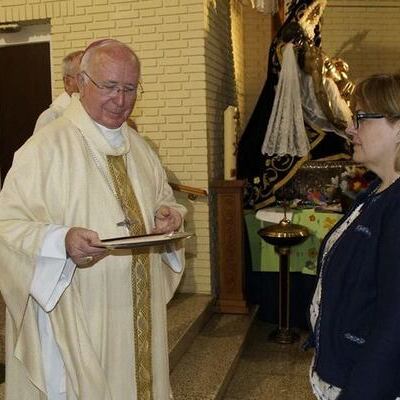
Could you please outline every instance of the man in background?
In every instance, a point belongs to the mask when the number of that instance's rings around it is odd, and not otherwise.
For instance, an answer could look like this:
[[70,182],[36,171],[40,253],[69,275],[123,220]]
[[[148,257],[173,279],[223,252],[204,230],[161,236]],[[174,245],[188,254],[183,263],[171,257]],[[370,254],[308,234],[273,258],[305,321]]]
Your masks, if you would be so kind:
[[83,51],[79,50],[68,54],[62,61],[62,69],[64,88],[64,92],[59,95],[53,102],[48,109],[44,110],[38,117],[34,130],[34,134],[42,127],[61,116],[64,111],[70,103],[71,95],[79,92],[77,81],[77,76],[79,72],[79,66]]

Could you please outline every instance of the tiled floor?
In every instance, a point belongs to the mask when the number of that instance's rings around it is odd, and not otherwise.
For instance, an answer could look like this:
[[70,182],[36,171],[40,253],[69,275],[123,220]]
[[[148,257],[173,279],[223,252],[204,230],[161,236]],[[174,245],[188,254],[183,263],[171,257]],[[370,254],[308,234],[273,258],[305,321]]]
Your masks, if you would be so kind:
[[4,364],[5,350],[5,342],[4,338],[5,332],[5,305],[2,297],[0,293],[0,383],[3,381],[2,376],[2,370],[1,365]]
[[4,388],[2,384],[1,384],[4,380],[5,371],[4,368],[4,356],[5,358],[4,350],[5,352],[4,345],[5,321],[5,305],[3,301],[3,299],[0,294],[0,400],[4,400]]
[[[238,364],[236,371],[229,385],[223,400],[315,400],[310,390],[308,380],[308,370],[313,353],[302,351],[300,347],[302,340],[290,345],[279,345],[269,341],[268,336],[272,329],[271,325],[256,319],[249,334],[248,340]],[[0,297],[0,334],[4,326],[4,306]],[[0,384],[0,400],[2,400],[3,390]],[[0,348],[0,361],[5,357]],[[303,332],[303,340],[305,335]]]
[[315,400],[308,382],[308,372],[312,357],[312,351],[305,352],[301,349],[301,345],[304,341],[306,333],[302,333],[302,338],[297,342],[291,345],[282,345],[271,342],[268,337],[273,328],[271,325],[255,319],[237,368],[223,400]]

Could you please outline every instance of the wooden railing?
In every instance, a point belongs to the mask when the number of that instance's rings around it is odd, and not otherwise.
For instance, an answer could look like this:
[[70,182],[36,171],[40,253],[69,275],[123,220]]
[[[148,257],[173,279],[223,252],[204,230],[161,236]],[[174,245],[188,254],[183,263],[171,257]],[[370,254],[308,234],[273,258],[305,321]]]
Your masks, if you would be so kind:
[[169,184],[173,190],[187,194],[189,199],[192,200],[196,200],[198,196],[199,197],[206,197],[208,196],[208,192],[207,190],[193,187],[179,184],[171,182],[169,182]]

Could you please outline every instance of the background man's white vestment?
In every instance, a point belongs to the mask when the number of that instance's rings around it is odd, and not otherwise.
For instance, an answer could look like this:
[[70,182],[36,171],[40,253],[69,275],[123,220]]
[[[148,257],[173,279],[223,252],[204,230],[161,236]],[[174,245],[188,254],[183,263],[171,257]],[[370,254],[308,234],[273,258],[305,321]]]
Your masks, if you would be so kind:
[[52,103],[49,107],[40,114],[36,122],[33,133],[35,134],[39,129],[61,116],[70,103],[72,98],[65,91],[59,95]]

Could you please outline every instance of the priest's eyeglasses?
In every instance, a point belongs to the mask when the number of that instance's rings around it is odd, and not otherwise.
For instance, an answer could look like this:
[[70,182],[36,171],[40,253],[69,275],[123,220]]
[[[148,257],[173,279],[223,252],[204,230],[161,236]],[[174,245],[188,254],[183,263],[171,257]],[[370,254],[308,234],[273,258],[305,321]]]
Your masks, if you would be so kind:
[[353,125],[355,129],[358,129],[360,125],[360,121],[361,121],[365,119],[378,119],[385,118],[386,116],[382,114],[376,113],[368,113],[360,111],[357,111],[353,114],[352,119]]
[[83,74],[99,89],[103,92],[106,96],[113,97],[117,95],[121,92],[126,95],[132,97],[137,95],[137,98],[141,98],[141,96],[144,92],[141,82],[139,81],[137,86],[132,85],[128,85],[122,86],[118,85],[113,82],[105,82],[100,84],[93,80],[86,71],[82,71],[82,75]]

